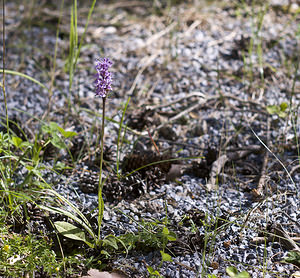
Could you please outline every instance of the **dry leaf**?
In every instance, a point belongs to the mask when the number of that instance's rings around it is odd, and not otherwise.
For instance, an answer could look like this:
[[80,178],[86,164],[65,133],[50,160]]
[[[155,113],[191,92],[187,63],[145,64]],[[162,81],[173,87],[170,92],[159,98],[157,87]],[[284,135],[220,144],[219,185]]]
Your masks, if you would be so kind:
[[194,119],[199,119],[199,117],[198,113],[192,112],[191,113],[190,111],[189,116]]

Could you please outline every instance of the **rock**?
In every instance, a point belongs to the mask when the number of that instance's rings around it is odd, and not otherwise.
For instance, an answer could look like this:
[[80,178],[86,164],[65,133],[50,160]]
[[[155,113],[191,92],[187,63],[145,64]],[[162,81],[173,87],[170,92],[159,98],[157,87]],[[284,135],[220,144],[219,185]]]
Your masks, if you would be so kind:
[[88,276],[83,276],[80,278],[123,278],[124,276],[123,277],[115,273],[103,272],[101,272],[96,269],[92,269],[88,271]]

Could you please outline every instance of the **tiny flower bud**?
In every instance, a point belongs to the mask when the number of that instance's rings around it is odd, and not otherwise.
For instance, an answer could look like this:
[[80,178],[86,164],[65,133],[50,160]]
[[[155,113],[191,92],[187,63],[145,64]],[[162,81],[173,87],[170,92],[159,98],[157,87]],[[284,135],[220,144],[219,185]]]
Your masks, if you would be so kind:
[[10,246],[6,244],[6,245],[3,246],[4,251],[8,252],[10,250]]

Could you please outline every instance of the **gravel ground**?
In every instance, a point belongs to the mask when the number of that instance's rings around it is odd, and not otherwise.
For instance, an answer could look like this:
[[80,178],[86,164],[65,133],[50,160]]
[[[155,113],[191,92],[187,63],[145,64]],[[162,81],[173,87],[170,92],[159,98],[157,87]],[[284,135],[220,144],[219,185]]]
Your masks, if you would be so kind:
[[[293,123],[291,117],[281,118],[267,113],[266,106],[289,102],[294,115],[299,114],[299,72],[295,79],[292,63],[299,62],[299,40],[296,36],[299,20],[292,12],[284,13],[284,5],[272,1],[264,17],[261,30],[257,31],[258,17],[252,18],[251,12],[259,14],[259,6],[252,11],[248,6],[242,9],[233,0],[202,6],[183,4],[164,10],[165,16],[153,13],[147,2],[138,2],[125,8],[120,3],[98,6],[87,32],[86,44],[83,46],[71,93],[68,93],[68,75],[62,70],[68,47],[68,35],[65,30],[60,33],[58,44],[57,70],[48,118],[81,134],[73,140],[74,149],[86,139],[91,146],[74,171],[62,174],[44,173],[57,191],[87,212],[97,207],[96,185],[98,172],[96,151],[98,134],[91,129],[96,121],[97,129],[102,121],[87,110],[101,113],[101,101],[93,97],[93,61],[100,56],[110,57],[114,62],[114,91],[107,101],[107,117],[120,121],[122,113],[120,107],[131,97],[124,121],[130,127],[125,136],[126,142],[121,155],[122,162],[135,147],[136,156],[155,150],[146,129],[150,131],[161,152],[168,150],[172,157],[206,157],[192,160],[188,159],[176,164],[180,170],[175,181],[155,166],[148,172],[133,176],[133,181],[119,183],[114,179],[109,177],[104,194],[106,208],[104,215],[103,234],[122,234],[129,231],[136,232],[139,227],[135,221],[156,219],[162,221],[166,216],[166,203],[170,230],[177,234],[178,240],[167,245],[174,262],[165,262],[158,271],[166,277],[205,277],[205,272],[225,277],[226,266],[233,265],[240,270],[247,270],[252,277],[289,277],[298,269],[294,265],[281,262],[292,248],[283,240],[261,241],[257,239],[281,229],[294,237],[300,236],[300,210],[299,199],[300,181],[299,158],[295,144],[300,135],[299,117]],[[22,72],[49,86],[49,68],[55,44],[55,29],[48,22],[57,21],[57,16],[42,6],[34,11],[28,29],[23,26],[28,11],[16,8],[15,3],[7,3],[6,68]],[[49,93],[38,85],[23,77],[7,74],[6,79],[9,115],[18,119],[29,134],[40,125],[33,117],[42,118],[48,108]],[[147,277],[146,264],[155,268],[161,263],[159,250],[144,251],[140,249],[114,258],[113,268],[120,269],[130,277]],[[115,152],[119,125],[106,120],[106,154],[114,165],[116,158]],[[252,41],[256,50],[262,45],[263,68],[257,51],[248,52]],[[74,105],[74,114],[68,116],[66,96]],[[254,193],[262,180],[264,191],[258,197]],[[215,165],[221,165],[217,181],[213,173]],[[272,153],[267,153],[258,138],[267,144]],[[227,163],[222,165],[219,158],[227,154]],[[110,167],[106,166],[104,174],[111,177]],[[84,27],[84,17],[79,17],[79,26]],[[284,170],[279,160],[286,166],[292,180]],[[61,152],[60,159],[67,159],[67,154]],[[252,146],[262,147],[257,151],[251,151]],[[45,23],[42,27],[38,23],[42,17]],[[68,27],[67,17],[61,22]],[[145,165],[151,160],[146,154]],[[244,157],[240,152],[250,150]],[[293,10],[298,5],[293,2]],[[251,55],[252,65],[248,62]]]

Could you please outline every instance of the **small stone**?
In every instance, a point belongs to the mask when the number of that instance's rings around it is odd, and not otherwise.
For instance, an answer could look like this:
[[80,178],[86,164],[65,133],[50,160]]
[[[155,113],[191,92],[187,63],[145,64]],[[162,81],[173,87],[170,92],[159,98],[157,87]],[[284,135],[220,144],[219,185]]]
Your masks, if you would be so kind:
[[106,27],[104,30],[104,33],[107,34],[112,34],[116,33],[117,30],[116,27],[112,26],[108,26],[110,27]]

